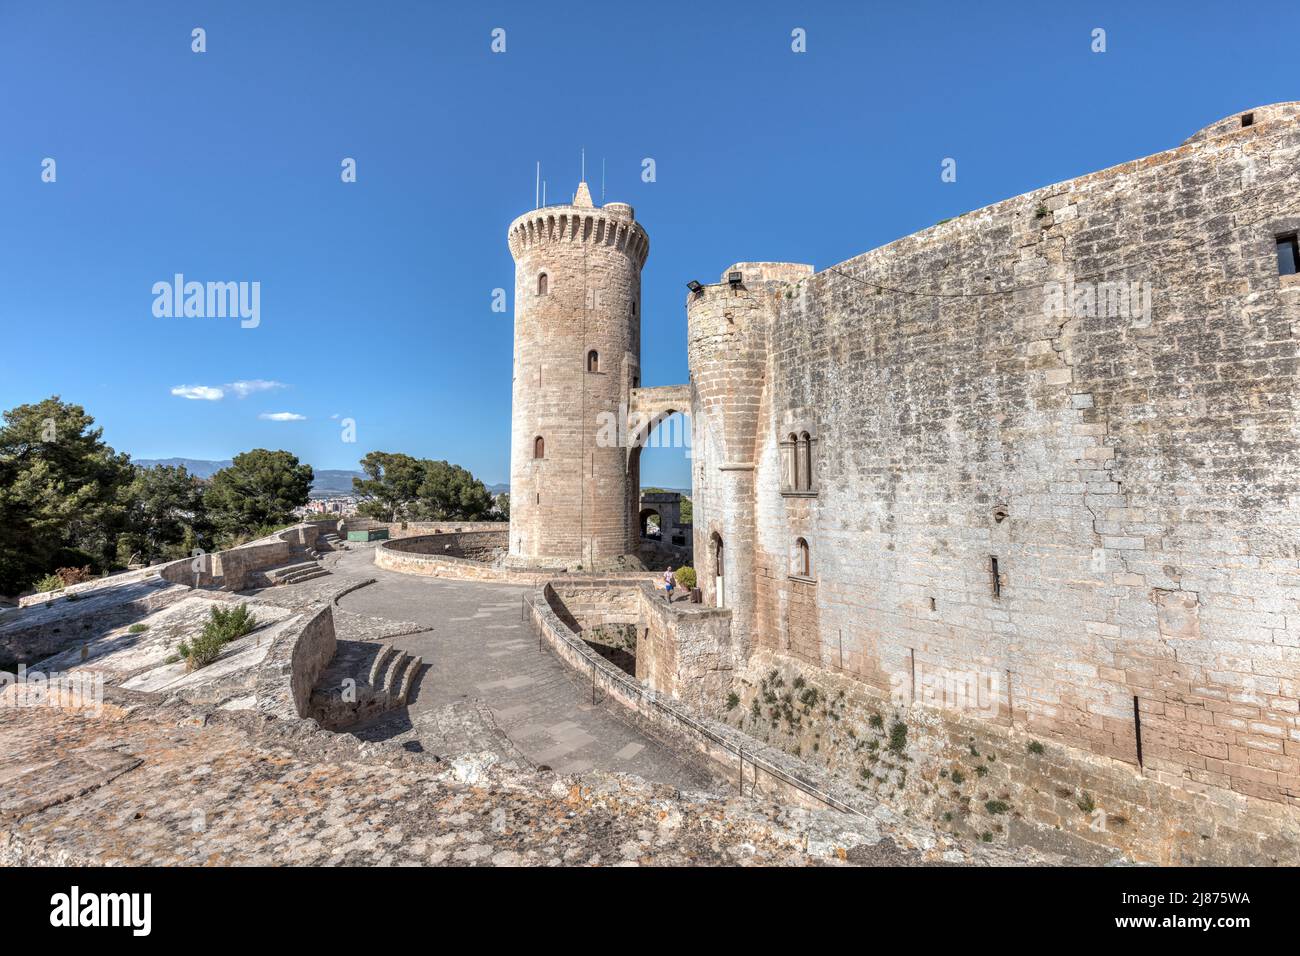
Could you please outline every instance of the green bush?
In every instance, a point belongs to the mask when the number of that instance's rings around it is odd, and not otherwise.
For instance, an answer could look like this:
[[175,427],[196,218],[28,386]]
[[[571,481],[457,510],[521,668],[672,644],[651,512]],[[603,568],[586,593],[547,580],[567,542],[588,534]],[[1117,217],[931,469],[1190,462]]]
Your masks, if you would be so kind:
[[257,622],[245,603],[234,607],[223,608],[219,606],[211,607],[210,620],[204,624],[204,637],[220,638],[221,644],[242,636],[253,630]]
[[148,630],[148,625],[141,623],[131,624],[128,630],[133,634],[142,633]]
[[908,729],[906,724],[899,720],[895,720],[890,727],[889,740],[889,749],[895,753],[900,754],[904,752],[907,742],[907,735]]
[[65,587],[63,579],[58,574],[47,574],[36,581],[34,586],[37,593],[42,593],[61,590]]
[[230,641],[249,633],[256,625],[257,621],[244,603],[234,607],[213,606],[210,611],[210,618],[204,625],[201,635],[190,642],[182,642],[178,647],[179,655],[186,660],[190,670],[196,670],[214,662],[219,656],[223,646]]
[[689,590],[695,588],[697,584],[697,576],[694,568],[687,566],[682,566],[676,570],[675,577],[677,584],[683,588]]

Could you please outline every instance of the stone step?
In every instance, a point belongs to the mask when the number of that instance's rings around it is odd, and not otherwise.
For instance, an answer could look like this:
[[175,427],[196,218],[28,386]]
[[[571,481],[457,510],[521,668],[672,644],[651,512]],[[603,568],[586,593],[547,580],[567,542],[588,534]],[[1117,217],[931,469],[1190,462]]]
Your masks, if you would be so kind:
[[413,684],[423,665],[422,658],[416,655],[407,668],[402,679],[400,692],[397,699],[399,703],[404,705],[409,702],[409,695]]
[[299,572],[284,578],[281,583],[288,584],[295,584],[327,576],[331,573],[323,568],[316,567],[315,570]]
[[380,687],[380,678],[384,671],[391,662],[391,658],[398,652],[390,645],[384,645],[375,656],[371,666],[367,681],[372,687]]
[[271,570],[268,575],[270,579],[278,583],[293,575],[320,567],[313,561],[306,561],[284,566]]
[[401,680],[401,675],[411,661],[410,655],[403,651],[398,651],[391,660],[390,664],[386,669],[381,678],[381,683],[376,686],[386,691],[391,697],[396,698],[400,690]]

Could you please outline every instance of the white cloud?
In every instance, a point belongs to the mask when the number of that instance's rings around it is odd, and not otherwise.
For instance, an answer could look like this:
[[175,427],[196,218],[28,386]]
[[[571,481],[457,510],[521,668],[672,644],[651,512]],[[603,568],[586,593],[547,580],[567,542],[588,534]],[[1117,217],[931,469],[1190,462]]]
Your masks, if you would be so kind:
[[224,390],[220,387],[200,385],[184,385],[171,388],[171,395],[193,400],[218,401],[224,397]]
[[241,399],[258,392],[280,389],[287,387],[283,382],[260,380],[243,380],[229,383],[228,388]]
[[306,421],[306,416],[290,412],[264,413],[259,414],[259,418],[264,420],[281,422],[294,421]]

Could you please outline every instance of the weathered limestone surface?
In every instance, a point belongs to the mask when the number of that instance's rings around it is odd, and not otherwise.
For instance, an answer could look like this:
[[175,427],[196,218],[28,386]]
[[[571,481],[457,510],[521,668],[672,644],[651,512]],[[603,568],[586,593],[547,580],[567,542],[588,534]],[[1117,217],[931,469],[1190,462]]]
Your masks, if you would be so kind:
[[190,709],[178,703],[161,705],[114,690],[100,717],[49,708],[0,711],[0,747],[8,754],[0,799],[0,864],[142,865],[323,864],[564,865],[709,865],[966,862],[993,866],[1016,861],[992,849],[906,845],[887,814],[881,820],[779,807],[746,798],[684,793],[612,773],[569,777],[502,769],[493,753],[469,754],[447,760],[321,731],[308,721],[269,720],[259,713]]
[[[741,263],[742,285],[713,284],[687,301],[693,389],[695,549],[701,587],[715,604],[720,577],[739,642],[826,678],[851,679],[903,713],[933,704],[930,680],[986,690],[935,734],[958,734],[970,719],[1024,751],[1024,731],[1054,746],[1063,781],[1082,773],[1121,802],[1162,807],[1126,829],[1081,837],[1183,861],[1228,859],[1228,839],[1188,839],[1207,819],[1265,860],[1278,855],[1265,847],[1300,824],[1300,507],[1300,382],[1300,280],[1278,274],[1274,239],[1300,227],[1300,107],[1283,104],[1255,109],[1253,126],[1229,116],[1175,149],[1030,193],[959,217],[815,274],[805,266]],[[811,435],[813,488],[791,488],[788,435]],[[1027,798],[1026,814],[1050,823],[1054,811]],[[808,541],[812,573],[800,573],[796,541]]]

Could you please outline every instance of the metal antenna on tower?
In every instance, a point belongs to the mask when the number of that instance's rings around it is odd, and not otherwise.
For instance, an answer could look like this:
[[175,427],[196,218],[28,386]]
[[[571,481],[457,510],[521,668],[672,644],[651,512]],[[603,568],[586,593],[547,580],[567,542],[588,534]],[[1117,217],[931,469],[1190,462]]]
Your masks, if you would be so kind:
[[542,205],[545,206],[546,204],[546,182],[544,179],[542,182]]
[[581,148],[581,171],[580,182],[585,182],[585,146]]
[[536,165],[535,201],[535,209],[540,207],[541,203],[541,189],[540,166],[540,161],[538,161]]
[[602,169],[601,192],[601,196],[602,206],[605,202],[605,185],[606,177],[605,175],[606,161],[604,157],[602,157]]

